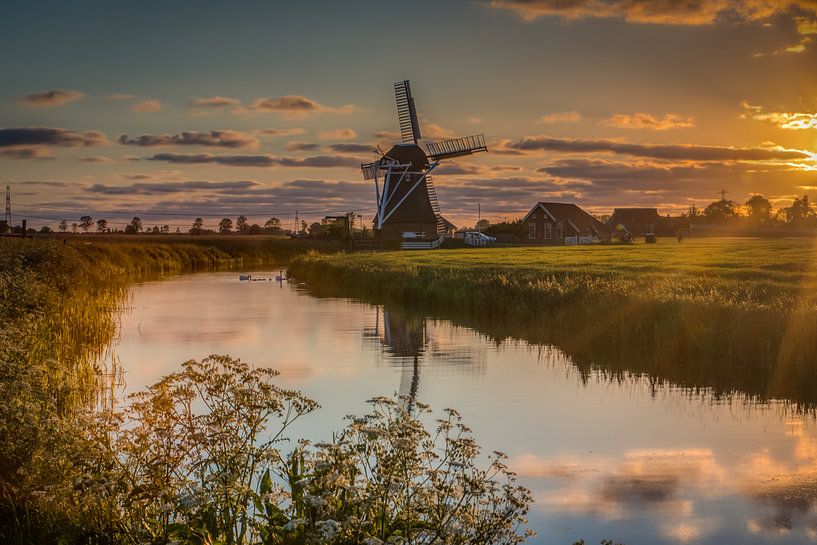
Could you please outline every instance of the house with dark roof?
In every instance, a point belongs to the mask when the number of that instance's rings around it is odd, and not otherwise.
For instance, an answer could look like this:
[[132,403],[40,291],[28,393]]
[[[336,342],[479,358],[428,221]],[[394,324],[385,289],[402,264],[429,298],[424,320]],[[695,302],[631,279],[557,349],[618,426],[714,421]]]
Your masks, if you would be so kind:
[[650,233],[659,236],[676,236],[679,232],[688,234],[690,230],[690,221],[684,217],[659,216],[656,208],[615,208],[613,213],[607,222],[614,235],[622,235],[627,234],[631,237],[640,237]]
[[609,241],[611,237],[611,231],[609,227],[573,203],[543,202],[538,202],[522,220],[524,232],[522,241],[534,244],[559,245],[585,243],[591,240]]

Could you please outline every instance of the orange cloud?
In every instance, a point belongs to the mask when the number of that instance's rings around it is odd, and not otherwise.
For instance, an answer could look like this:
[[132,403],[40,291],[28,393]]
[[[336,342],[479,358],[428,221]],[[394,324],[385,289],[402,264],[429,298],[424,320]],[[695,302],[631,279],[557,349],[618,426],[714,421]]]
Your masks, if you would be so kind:
[[159,112],[164,110],[164,107],[161,102],[157,100],[149,99],[137,103],[132,106],[131,110],[135,112],[148,113]]
[[350,129],[339,129],[333,130],[323,131],[319,133],[319,138],[326,140],[351,140],[357,138],[357,134],[354,130]]
[[41,93],[36,93],[23,96],[17,100],[18,104],[28,108],[46,108],[59,106],[80,100],[86,96],[83,92],[72,90],[61,90],[57,89]]
[[542,124],[567,123],[573,123],[580,122],[583,118],[580,112],[575,110],[566,111],[553,113],[542,116],[537,121],[537,123]]
[[744,101],[741,105],[745,112],[740,116],[743,118],[772,123],[782,129],[799,130],[813,129],[817,128],[817,113],[795,112],[765,112],[763,106],[756,106]]
[[674,114],[665,114],[663,118],[659,119],[652,115],[645,113],[636,113],[631,115],[627,114],[616,114],[601,123],[605,125],[619,128],[632,129],[646,129],[659,131],[671,129],[695,127],[694,118],[687,118]]

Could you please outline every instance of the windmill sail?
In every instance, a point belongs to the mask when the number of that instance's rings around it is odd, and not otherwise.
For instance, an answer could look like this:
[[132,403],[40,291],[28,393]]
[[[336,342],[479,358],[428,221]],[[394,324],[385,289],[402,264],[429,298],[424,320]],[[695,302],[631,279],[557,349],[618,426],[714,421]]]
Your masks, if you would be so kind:
[[427,144],[428,153],[428,157],[433,160],[438,161],[444,159],[468,155],[487,150],[483,133],[478,135],[450,139]]
[[417,115],[413,98],[411,92],[409,80],[405,80],[394,84],[398,116],[402,140],[403,143],[415,143],[422,138],[419,127]]

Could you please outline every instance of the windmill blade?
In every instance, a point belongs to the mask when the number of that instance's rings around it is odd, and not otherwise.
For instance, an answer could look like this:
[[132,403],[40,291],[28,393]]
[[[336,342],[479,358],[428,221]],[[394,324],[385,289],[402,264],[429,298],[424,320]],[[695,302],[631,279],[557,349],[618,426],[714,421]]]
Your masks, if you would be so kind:
[[483,134],[461,137],[427,144],[429,158],[436,161],[444,159],[462,156],[484,151],[488,151]]
[[394,84],[400,130],[403,143],[416,143],[421,137],[414,101],[411,93],[409,80],[405,80]]

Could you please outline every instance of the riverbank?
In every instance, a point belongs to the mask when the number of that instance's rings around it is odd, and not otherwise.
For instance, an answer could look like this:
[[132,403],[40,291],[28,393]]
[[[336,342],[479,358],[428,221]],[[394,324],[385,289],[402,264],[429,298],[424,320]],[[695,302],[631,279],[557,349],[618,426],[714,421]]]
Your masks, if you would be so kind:
[[692,388],[709,387],[720,393],[740,392],[763,398],[780,398],[811,406],[817,404],[817,390],[813,378],[817,370],[817,248],[807,239],[766,240],[737,238],[663,242],[657,245],[490,249],[303,256],[290,263],[290,274],[309,283],[315,291],[398,305],[410,310],[453,320],[497,338],[512,337],[539,344],[553,344],[567,352],[581,369],[602,368],[613,373],[647,373],[657,379]]
[[[76,470],[71,452],[80,452],[88,446],[76,443],[81,435],[70,428],[68,416],[92,406],[115,378],[116,369],[99,369],[97,361],[116,333],[117,317],[127,299],[127,288],[132,282],[169,274],[286,263],[292,256],[309,251],[332,251],[331,245],[286,240],[203,237],[185,241],[75,236],[77,237],[26,239],[0,239],[0,417],[0,524],[17,524],[20,528],[8,535],[30,542],[48,541],[47,531],[61,525],[59,508],[53,516],[45,511],[27,511],[35,496],[56,483],[66,482]],[[37,520],[20,520],[21,512],[7,512],[8,506],[22,506],[24,517],[37,516]],[[46,532],[42,535],[24,535],[33,530]]]

